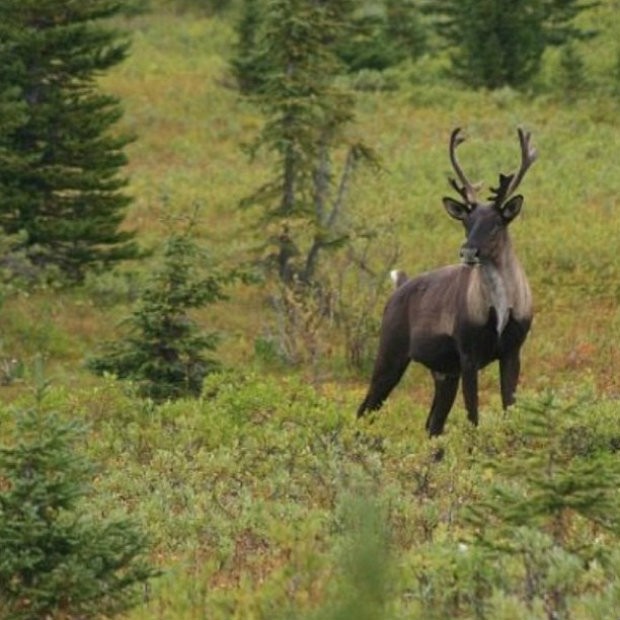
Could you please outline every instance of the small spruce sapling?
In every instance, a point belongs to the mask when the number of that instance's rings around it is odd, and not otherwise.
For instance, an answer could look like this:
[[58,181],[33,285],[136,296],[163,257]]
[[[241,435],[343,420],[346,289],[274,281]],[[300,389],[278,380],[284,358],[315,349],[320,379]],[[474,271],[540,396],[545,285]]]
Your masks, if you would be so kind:
[[[507,594],[517,591],[528,607],[541,600],[549,618],[568,618],[567,611],[574,600],[597,589],[588,578],[590,567],[597,566],[611,579],[615,578],[611,552],[617,544],[620,534],[620,463],[611,445],[607,448],[591,429],[585,403],[563,404],[551,393],[536,402],[519,405],[522,414],[518,422],[524,444],[514,453],[495,456],[486,463],[489,471],[493,471],[495,482],[487,487],[479,500],[468,509],[466,518],[474,529],[474,544],[485,549],[494,565],[500,586]],[[504,571],[499,567],[516,562],[521,565],[520,570]]]
[[35,407],[17,412],[14,431],[0,446],[0,606],[0,617],[15,620],[36,620],[44,618],[109,618],[138,603],[141,590],[156,573],[144,557],[147,550],[146,538],[135,523],[126,519],[104,519],[88,514],[85,499],[91,494],[90,481],[94,474],[93,464],[75,448],[85,431],[77,421],[65,421],[41,407],[45,387],[38,389]]
[[189,310],[198,309],[226,298],[222,287],[237,276],[236,271],[226,275],[215,274],[203,275],[202,270],[205,260],[193,238],[190,224],[186,231],[172,234],[164,243],[162,264],[155,270],[141,295],[133,312],[124,322],[128,333],[118,340],[104,344],[102,354],[89,360],[88,367],[97,374],[109,373],[136,382],[141,396],[161,401],[200,394],[204,377],[219,368],[219,362],[206,353],[215,350],[218,342],[218,333],[204,331],[189,314]]

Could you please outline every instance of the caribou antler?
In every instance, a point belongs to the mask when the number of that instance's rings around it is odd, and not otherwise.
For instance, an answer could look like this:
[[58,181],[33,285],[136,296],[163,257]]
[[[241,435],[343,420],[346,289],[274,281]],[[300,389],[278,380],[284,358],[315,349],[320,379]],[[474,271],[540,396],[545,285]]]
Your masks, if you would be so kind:
[[518,171],[509,175],[504,175],[500,173],[498,188],[491,188],[492,195],[489,199],[493,202],[496,208],[501,209],[506,200],[512,195],[520,184],[527,171],[537,158],[537,150],[530,145],[531,133],[523,131],[519,126],[518,131],[521,153],[521,164]]
[[456,148],[466,139],[460,133],[462,128],[457,128],[453,130],[450,139],[449,153],[452,165],[457,176],[461,183],[461,185],[454,179],[450,179],[450,182],[453,187],[463,198],[467,205],[472,206],[478,203],[477,194],[480,185],[473,184],[468,180],[459,163],[456,156]]

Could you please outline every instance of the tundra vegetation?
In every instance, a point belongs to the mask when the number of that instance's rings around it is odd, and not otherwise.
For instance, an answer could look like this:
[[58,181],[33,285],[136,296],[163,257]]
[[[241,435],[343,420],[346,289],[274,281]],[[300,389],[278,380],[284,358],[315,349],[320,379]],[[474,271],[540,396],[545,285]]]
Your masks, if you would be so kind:
[[[303,161],[304,202],[289,223],[299,248],[324,242],[308,288],[279,280],[269,267],[282,246],[282,220],[266,217],[280,201],[248,205],[248,198],[281,175],[284,142],[267,142],[249,158],[247,146],[259,140],[276,109],[240,90],[235,72],[240,68],[237,24],[252,2],[151,1],[112,18],[113,26],[129,33],[132,43],[125,60],[96,77],[96,85],[124,107],[113,128],[126,156],[122,232],[145,249],[139,261],[113,261],[114,268],[71,270],[73,285],[52,278],[15,280],[15,261],[28,260],[29,248],[2,264],[0,348],[0,537],[14,537],[20,522],[14,490],[32,466],[12,468],[16,448],[43,450],[27,426],[48,416],[56,463],[66,463],[69,501],[46,521],[70,538],[73,525],[103,566],[106,555],[97,543],[97,528],[131,521],[110,550],[128,548],[124,569],[133,586],[114,600],[97,599],[102,584],[85,572],[82,576],[94,596],[80,607],[67,598],[43,608],[47,617],[104,617],[120,611],[133,620],[326,618],[335,619],[533,619],[609,620],[620,607],[620,426],[619,422],[620,246],[620,126],[620,13],[612,0],[573,13],[576,31],[597,37],[569,37],[570,47],[547,46],[528,82],[475,91],[450,68],[454,52],[426,22],[434,16],[422,13],[410,22],[395,18],[410,2],[366,2],[350,19],[364,26],[326,60],[350,67],[333,84],[352,98],[351,107],[334,109],[331,89],[323,90],[303,111],[330,122],[329,155]],[[480,426],[473,430],[458,399],[442,436],[429,440],[423,427],[433,387],[424,369],[412,366],[380,412],[360,421],[354,418],[369,375],[392,267],[415,274],[457,261],[463,228],[445,216],[440,199],[449,192],[446,147],[452,128],[468,131],[462,154],[471,179],[489,179],[514,165],[514,134],[519,125],[532,132],[540,156],[519,189],[526,200],[510,234],[532,287],[535,320],[522,353],[522,372],[516,404],[503,413],[496,367],[480,373]],[[122,342],[127,324],[150,335],[149,311],[167,306],[175,274],[215,288],[199,300],[183,285],[181,312],[170,314],[180,332],[208,350],[190,352],[203,385],[178,398],[145,398],[144,382],[90,373],[86,364],[105,342]],[[31,591],[14,589],[34,580],[33,566],[50,577],[39,551],[29,567],[18,553],[0,557],[1,618],[37,618]],[[380,168],[355,167],[342,203],[335,202],[351,146],[363,144]],[[210,254],[195,269],[168,251],[180,239]],[[387,29],[400,25],[402,41],[412,39],[411,54],[391,47]],[[340,203],[337,229],[320,225],[316,207],[328,212]],[[370,50],[362,41],[373,41],[375,56],[351,67],[355,46]],[[20,110],[0,121],[4,133],[22,119]],[[60,573],[80,580],[79,566],[61,563]],[[190,241],[183,237],[183,222],[196,213]],[[20,164],[2,142],[2,157],[20,169]],[[291,256],[290,265],[303,267],[305,252]],[[20,245],[2,237],[2,253]],[[41,393],[40,363],[49,384]],[[118,585],[122,572],[104,572]],[[254,278],[233,278],[238,269]],[[50,483],[38,468],[38,483]],[[68,430],[80,427],[79,442]]]

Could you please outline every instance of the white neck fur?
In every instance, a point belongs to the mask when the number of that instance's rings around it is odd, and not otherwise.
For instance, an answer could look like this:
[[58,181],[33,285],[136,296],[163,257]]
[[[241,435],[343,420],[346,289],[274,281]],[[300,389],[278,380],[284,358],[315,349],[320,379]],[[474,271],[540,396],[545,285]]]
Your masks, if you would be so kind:
[[483,264],[481,268],[482,275],[490,297],[490,301],[492,306],[495,310],[497,321],[496,327],[498,335],[501,335],[508,321],[510,309],[505,283],[498,269],[492,264]]

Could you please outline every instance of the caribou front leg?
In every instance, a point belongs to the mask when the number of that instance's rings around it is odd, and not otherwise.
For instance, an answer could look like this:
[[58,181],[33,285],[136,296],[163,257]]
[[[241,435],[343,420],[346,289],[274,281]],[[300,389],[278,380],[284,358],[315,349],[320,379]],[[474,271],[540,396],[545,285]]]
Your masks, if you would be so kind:
[[463,355],[461,360],[462,383],[464,400],[468,419],[474,426],[478,426],[478,369],[474,359],[468,355]]
[[506,409],[515,402],[515,395],[520,373],[520,359],[519,350],[517,349],[501,356],[499,361],[500,371],[500,385],[503,409]]

